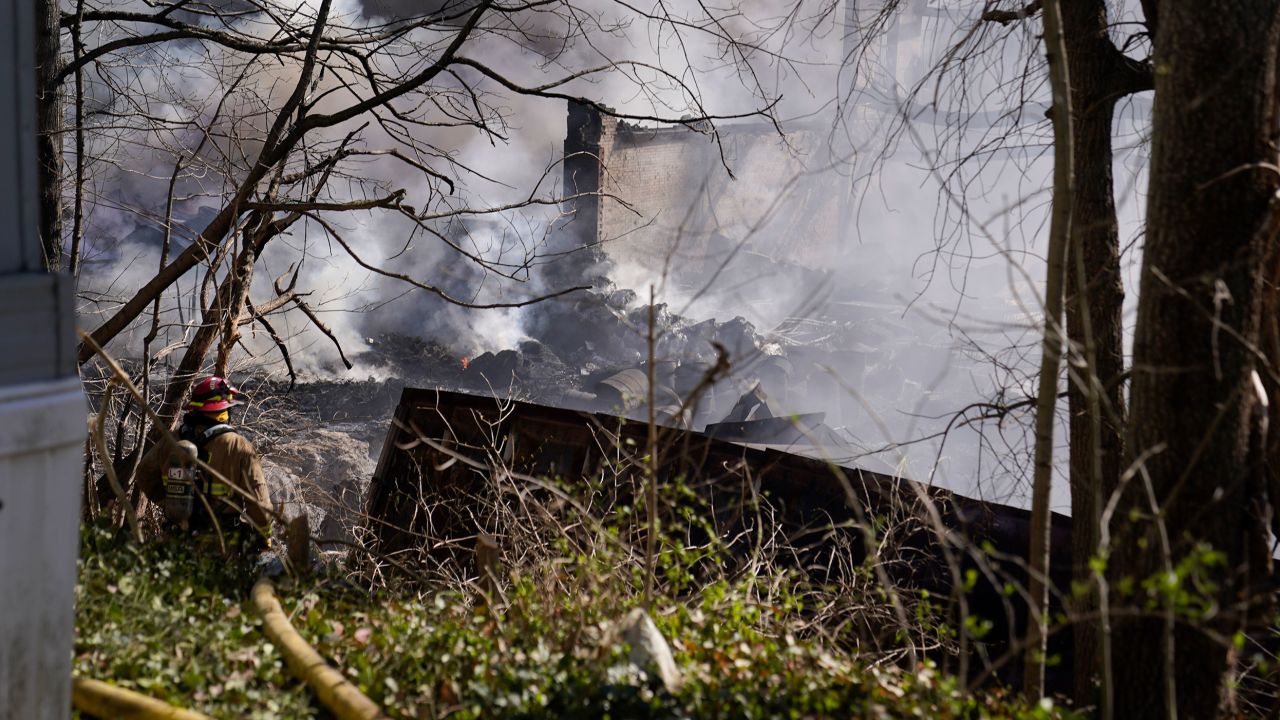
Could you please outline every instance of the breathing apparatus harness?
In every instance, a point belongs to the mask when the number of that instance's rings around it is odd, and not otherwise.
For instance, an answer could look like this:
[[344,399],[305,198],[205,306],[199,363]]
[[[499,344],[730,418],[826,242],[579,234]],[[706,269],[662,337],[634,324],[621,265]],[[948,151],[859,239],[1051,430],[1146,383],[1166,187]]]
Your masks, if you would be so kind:
[[[227,484],[205,472],[200,465],[192,461],[198,458],[202,463],[209,464],[210,454],[206,447],[210,440],[235,430],[227,423],[219,423],[203,428],[184,422],[179,431],[181,452],[172,453],[163,479],[165,489],[164,512],[170,520],[184,527],[191,525],[197,509],[197,496],[201,495],[208,500],[218,500],[230,497],[234,492]],[[232,514],[231,508],[221,502],[209,506],[218,514]],[[207,519],[206,514],[202,513],[198,516]]]

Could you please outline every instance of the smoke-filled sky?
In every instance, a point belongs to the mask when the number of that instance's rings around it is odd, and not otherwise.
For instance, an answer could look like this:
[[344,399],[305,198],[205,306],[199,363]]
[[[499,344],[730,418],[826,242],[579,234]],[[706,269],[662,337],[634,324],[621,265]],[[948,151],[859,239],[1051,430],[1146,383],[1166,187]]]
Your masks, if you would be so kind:
[[[778,120],[828,127],[827,142],[799,159],[835,193],[849,194],[853,210],[824,265],[828,286],[798,289],[787,275],[734,277],[733,264],[697,302],[657,275],[660,265],[613,258],[592,269],[645,298],[654,283],[662,300],[696,319],[745,316],[764,334],[792,314],[824,312],[823,299],[841,300],[866,288],[888,352],[865,368],[831,368],[850,386],[844,397],[787,398],[793,412],[827,411],[859,445],[869,448],[933,436],[961,407],[999,397],[1011,403],[1032,392],[1038,353],[1038,307],[1052,155],[1038,21],[972,30],[982,2],[907,1],[887,26],[877,22],[877,5],[865,0],[851,29],[844,5],[826,0],[753,0],[713,11],[719,22],[708,31],[705,3],[668,3],[671,14],[690,23],[657,22],[609,0],[575,1],[530,11],[468,43],[464,52],[527,86],[609,62],[635,61],[560,87],[636,116],[734,115],[770,106]],[[265,65],[243,80],[244,57],[191,42],[140,53],[105,69],[113,85],[90,81],[89,157],[92,195],[87,209],[84,325],[149,278],[157,268],[169,182],[176,158],[188,157],[178,175],[174,238],[184,247],[216,209],[253,144],[228,140],[261,132],[264,115],[291,91],[297,64]],[[253,300],[262,304],[274,296],[270,280],[298,268],[298,286],[351,355],[378,333],[394,331],[437,341],[464,354],[515,347],[538,308],[467,311],[362,268],[315,223],[304,221],[265,250],[256,271]],[[451,194],[407,165],[381,156],[361,159],[352,169],[390,189],[403,189],[414,207],[491,207],[560,194],[566,103],[519,95],[460,71],[481,89],[499,136],[468,125],[411,128],[455,165],[432,164],[458,182]],[[559,289],[544,256],[513,281],[483,270],[394,212],[359,212],[325,217],[365,259],[479,302],[512,300]],[[1022,416],[985,427],[988,449],[981,453],[975,429],[956,428],[942,448],[936,438],[881,453],[864,462],[948,485],[966,494],[1018,501],[1017,479],[1026,467],[996,462],[1026,448]],[[549,203],[437,226],[463,249],[492,261],[562,251],[558,206]],[[1141,226],[1147,112],[1140,99],[1120,113],[1115,170],[1123,240],[1134,240]],[[300,368],[315,375],[363,378],[381,372],[377,365],[342,369],[330,344],[297,312],[276,318]],[[351,28],[383,23],[422,4],[383,0],[339,0],[332,15]],[[191,332],[191,290],[204,278],[205,269],[191,272],[163,302],[164,346]],[[363,129],[364,150],[400,147],[393,124]],[[753,292],[777,298],[766,310],[744,306],[733,289],[750,280]],[[334,198],[359,198],[367,189],[345,179],[330,183]],[[342,102],[339,77],[325,75],[312,90]],[[271,358],[271,344],[259,333],[248,346]],[[119,121],[117,113],[141,109],[150,120]],[[335,142],[355,128],[344,124],[321,136]],[[778,203],[786,203],[790,178],[778,177]],[[116,346],[136,353],[141,331]],[[948,56],[952,64],[932,81],[925,77]],[[314,12],[315,2],[295,2],[300,13]],[[725,34],[755,47],[727,46]],[[1057,510],[1067,506],[1065,492],[1054,494]],[[392,54],[384,62],[415,62]]]

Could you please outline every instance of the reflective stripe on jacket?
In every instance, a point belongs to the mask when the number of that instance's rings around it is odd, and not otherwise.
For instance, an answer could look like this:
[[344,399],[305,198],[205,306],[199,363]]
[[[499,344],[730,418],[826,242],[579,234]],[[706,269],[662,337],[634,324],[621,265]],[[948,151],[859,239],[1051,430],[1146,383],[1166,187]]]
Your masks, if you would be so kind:
[[[209,501],[217,512],[238,515],[242,509],[253,524],[261,528],[268,527],[269,517],[265,509],[271,506],[269,493],[257,454],[248,440],[236,432],[226,432],[208,440],[201,449],[201,455],[208,453],[208,464],[230,484],[258,502],[248,502],[241,492],[230,492],[220,495],[215,488]],[[137,477],[143,491],[153,502],[162,503],[165,491],[163,477],[169,462],[169,455],[163,442],[151,448],[139,464]]]

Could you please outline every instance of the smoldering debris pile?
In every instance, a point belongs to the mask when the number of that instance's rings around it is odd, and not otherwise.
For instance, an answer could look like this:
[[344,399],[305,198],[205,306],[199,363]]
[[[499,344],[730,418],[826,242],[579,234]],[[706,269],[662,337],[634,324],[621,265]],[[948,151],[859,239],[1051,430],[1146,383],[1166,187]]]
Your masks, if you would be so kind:
[[[377,364],[381,372],[403,384],[519,398],[558,407],[641,416],[647,415],[648,376],[653,362],[657,413],[664,422],[699,428],[724,416],[742,393],[762,383],[764,391],[785,399],[795,368],[785,355],[793,349],[766,337],[744,319],[692,321],[672,312],[665,304],[651,308],[638,302],[634,291],[590,292],[541,304],[523,327],[527,337],[513,348],[486,350],[472,356],[401,336],[372,338],[363,360]],[[705,380],[718,361],[720,347],[733,370],[731,377],[710,385]],[[650,326],[655,339],[652,354],[649,347]]]
[[[364,490],[401,391],[407,386],[515,398],[562,408],[647,418],[649,363],[655,376],[655,415],[661,423],[710,433],[731,441],[762,444],[820,443],[823,457],[852,458],[857,451],[849,444],[866,398],[889,406],[909,382],[924,383],[932,370],[915,364],[930,355],[919,348],[920,340],[888,340],[911,336],[893,331],[893,312],[873,303],[832,303],[805,318],[791,318],[764,333],[743,319],[693,321],[660,304],[651,309],[631,291],[585,292],[542,303],[524,317],[525,338],[513,347],[475,351],[475,338],[424,339],[396,333],[365,337],[364,346],[349,356],[369,375],[364,381],[311,381],[287,390],[284,383],[268,388],[257,418],[246,417],[247,425],[260,428],[265,456],[278,458],[268,470],[280,498],[321,508],[329,518],[330,530],[341,535],[353,524]],[[731,370],[711,385],[705,382],[718,360],[718,347],[724,350]],[[352,442],[334,442],[320,431],[345,435]],[[656,347],[648,350],[651,318]]]
[[[274,404],[326,426],[348,423],[368,426],[361,435],[376,442],[404,386],[425,387],[517,398],[564,408],[647,417],[648,376],[653,362],[657,414],[662,422],[698,430],[725,420],[743,395],[756,390],[772,400],[765,408],[775,416],[823,412],[830,425],[850,425],[861,412],[853,387],[864,397],[887,405],[910,384],[926,382],[929,369],[912,365],[929,354],[893,341],[892,314],[865,302],[853,307],[831,302],[823,312],[790,319],[763,333],[743,318],[690,320],[659,304],[651,310],[630,291],[585,292],[541,303],[524,318],[525,338],[513,347],[475,350],[475,338],[420,338],[391,332],[365,338],[363,347],[349,355],[368,376],[362,381],[311,381],[287,391],[283,384],[273,388]],[[731,365],[715,384],[707,385],[708,373],[717,363],[720,348]],[[648,346],[651,323],[655,342],[652,354]]]

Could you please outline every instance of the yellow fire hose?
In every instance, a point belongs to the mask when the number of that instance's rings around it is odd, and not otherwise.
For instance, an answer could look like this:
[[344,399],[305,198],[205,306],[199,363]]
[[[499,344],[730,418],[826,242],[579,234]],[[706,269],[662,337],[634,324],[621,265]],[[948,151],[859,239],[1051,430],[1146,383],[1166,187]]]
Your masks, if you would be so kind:
[[252,591],[252,602],[264,625],[264,634],[280,649],[294,675],[306,682],[317,695],[321,702],[341,720],[386,720],[380,708],[362,693],[339,672],[326,664],[323,659],[293,628],[273,592],[273,585],[267,577],[258,579]]
[[150,697],[96,680],[81,678],[72,678],[72,704],[83,712],[105,720],[211,720],[206,715],[172,706]]

